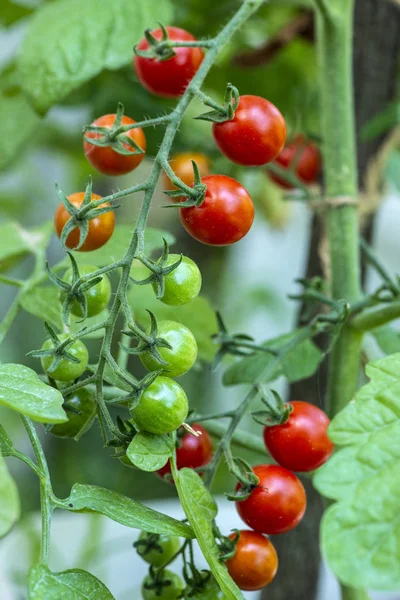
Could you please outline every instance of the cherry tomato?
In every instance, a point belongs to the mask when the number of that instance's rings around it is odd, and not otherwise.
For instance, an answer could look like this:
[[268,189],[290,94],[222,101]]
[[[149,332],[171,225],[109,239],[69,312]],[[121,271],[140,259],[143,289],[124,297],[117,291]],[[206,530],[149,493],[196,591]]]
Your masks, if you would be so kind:
[[196,360],[197,356],[197,342],[191,331],[186,327],[178,322],[170,321],[158,321],[158,337],[162,338],[170,344],[171,348],[161,347],[156,347],[162,357],[168,364],[164,365],[159,362],[149,353],[140,354],[141,363],[150,371],[163,369],[166,375],[173,377],[178,377],[184,374],[192,367]]
[[[211,438],[207,432],[200,424],[196,423],[191,426],[196,431],[202,434],[197,437],[187,431],[180,440],[180,444],[176,451],[177,470],[187,467],[192,469],[202,467],[208,464],[211,460],[213,452]],[[162,478],[171,473],[171,468],[169,460],[167,464],[156,472],[158,476]],[[173,483],[172,478],[167,478],[166,481]]]
[[[188,186],[192,185],[194,181],[193,166],[191,161],[193,161],[197,164],[201,178],[210,174],[210,161],[204,154],[195,152],[187,152],[174,155],[170,159],[169,164],[177,176]],[[169,177],[163,172],[163,187],[167,190],[173,190],[178,189],[172,183]]]
[[278,156],[284,146],[286,138],[286,126],[284,118],[275,105],[262,97],[251,95],[240,96],[238,107],[232,120],[213,124],[213,136],[220,151],[230,160],[241,165],[250,166],[258,166],[266,164]]
[[[90,317],[100,314],[108,305],[111,297],[111,286],[110,281],[107,275],[103,273],[101,281],[94,286],[88,289],[84,294],[86,299],[87,309],[87,316]],[[80,276],[89,275],[99,270],[98,267],[94,266],[85,265],[80,267]],[[81,306],[76,300],[71,307],[71,311],[75,316],[82,317],[84,316]],[[72,269],[68,269],[62,279],[68,283],[72,283],[73,275]],[[61,302],[64,302],[67,293],[62,290],[60,292],[60,298]]]
[[[236,552],[234,556],[226,562],[227,569],[231,577],[241,590],[250,591],[256,591],[261,589],[268,585],[274,578],[276,574],[278,566],[278,558],[275,548],[269,539],[261,534],[254,531],[242,530],[236,547]],[[235,533],[228,537],[234,540]]]
[[[219,586],[214,577],[210,576],[210,577],[202,582],[193,581],[193,584],[188,586],[185,591],[184,596],[185,600],[190,598],[205,600],[226,600],[226,596],[222,592]],[[202,571],[202,575],[205,573]]]
[[159,376],[149,387],[145,389],[141,396],[140,402],[131,412],[134,421],[140,430],[156,434],[162,434],[174,431],[184,422],[188,412],[188,401],[185,393],[183,389],[179,384],[169,377]]
[[154,587],[154,582],[151,576],[149,575],[143,580],[142,591],[143,600],[176,600],[182,598],[182,594],[185,586],[181,578],[176,574],[167,569],[165,569],[160,577],[160,584],[156,587]]
[[181,222],[188,233],[197,240],[206,244],[219,246],[228,245],[235,243],[244,237],[250,229],[254,218],[254,206],[251,198],[246,189],[238,182],[232,178],[224,175],[210,175],[201,180],[207,187],[205,198],[200,206],[180,209]]
[[[190,258],[183,256],[180,264],[172,272],[165,276],[164,281],[165,286],[163,296],[159,299],[165,304],[173,306],[178,306],[186,304],[196,298],[200,291],[202,282],[201,274],[196,264]],[[176,254],[170,254],[166,262],[166,267],[175,263],[180,259],[180,255]],[[152,287],[156,290],[156,285]]]
[[[161,61],[155,58],[146,58],[136,55],[134,58],[134,66],[138,78],[142,85],[149,91],[159,96],[166,97],[178,97],[183,94],[188,84],[197,71],[204,57],[204,53],[202,49],[198,47],[179,47],[174,48],[175,56],[165,61]],[[168,39],[179,42],[195,41],[195,37],[185,30],[177,27],[167,26]],[[137,47],[140,50],[145,50],[150,47],[147,41],[144,37],[139,43]],[[151,32],[154,38],[161,40],[163,31],[159,28]]]
[[[313,184],[317,179],[321,169],[322,163],[320,152],[318,148],[314,143],[310,142],[302,135],[297,135],[292,141],[285,146],[274,162],[279,166],[289,170],[294,163],[294,172],[298,179],[305,184]],[[285,189],[293,189],[293,186],[282,178],[275,174],[269,173],[270,178],[277,184]]]
[[[82,252],[95,250],[105,245],[112,235],[115,225],[115,215],[113,211],[109,211],[94,218],[89,221],[88,234],[84,243],[78,250]],[[70,215],[62,203],[60,203],[56,210],[54,217],[54,223],[56,232],[59,238],[64,227],[70,218]],[[67,237],[66,244],[68,248],[73,249],[78,245],[80,235],[79,230],[76,226]],[[84,198],[84,192],[78,192],[68,196],[69,201],[76,207],[80,207]],[[102,199],[96,194],[92,194],[92,201]],[[106,202],[97,208],[109,207],[110,203]]]
[[50,430],[53,435],[63,438],[79,438],[88,428],[93,421],[93,418],[96,413],[96,403],[94,395],[86,389],[83,388],[76,391],[72,397],[66,398],[66,402],[72,410],[67,411],[68,421],[60,424],[53,425]]
[[157,567],[161,567],[168,563],[178,551],[180,547],[180,539],[176,536],[161,534],[155,534],[144,532],[142,532],[139,537],[137,542],[134,544],[139,555],[148,563]]
[[[53,362],[53,356],[46,356],[41,358],[42,369],[52,378],[59,381],[71,381],[81,376],[86,369],[88,364],[88,352],[86,347],[81,340],[76,340],[66,349],[70,354],[79,360],[79,363],[72,362],[63,358],[54,371],[49,372],[48,370]],[[42,349],[47,349],[54,348],[54,345],[51,339],[47,339],[43,344]],[[58,335],[58,338],[61,342],[66,340],[70,335],[62,333]]]
[[264,428],[264,440],[267,448],[271,455],[279,464],[287,469],[300,472],[309,471],[316,469],[326,462],[333,452],[334,445],[326,434],[330,421],[326,414],[316,406],[306,402],[298,401],[291,402],[293,409],[286,424]]
[[[141,163],[146,154],[142,153],[127,155],[119,153],[110,146],[99,146],[92,144],[85,139],[83,144],[84,152],[89,162],[100,172],[106,175],[115,176],[122,175],[131,172]],[[134,128],[123,134],[131,139],[144,151],[146,150],[146,139],[142,128]],[[104,127],[111,129],[115,122],[116,114],[106,114],[95,120],[92,124],[93,126]],[[103,134],[88,131],[84,138],[99,139]],[[121,125],[132,125],[136,122],[124,114]],[[134,147],[124,143],[125,148],[130,151],[134,151]]]
[[[255,488],[247,499],[236,503],[237,510],[240,516],[247,525],[258,532],[268,534],[277,534],[286,532],[298,525],[304,514],[306,507],[306,494],[303,486],[299,479],[291,472],[278,465],[259,465],[252,469],[259,479],[259,485]],[[237,488],[241,487],[240,483]]]

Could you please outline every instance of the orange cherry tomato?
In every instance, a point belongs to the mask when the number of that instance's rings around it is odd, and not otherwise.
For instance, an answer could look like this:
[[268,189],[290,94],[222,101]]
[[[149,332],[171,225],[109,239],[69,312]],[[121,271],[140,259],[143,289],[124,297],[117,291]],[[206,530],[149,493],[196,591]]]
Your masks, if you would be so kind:
[[[261,589],[268,585],[274,578],[276,574],[278,566],[278,558],[275,548],[269,539],[263,535],[254,531],[242,530],[236,547],[236,552],[234,556],[226,562],[227,569],[231,577],[241,590],[250,591],[256,591]],[[231,534],[229,537],[234,540],[235,534]]]

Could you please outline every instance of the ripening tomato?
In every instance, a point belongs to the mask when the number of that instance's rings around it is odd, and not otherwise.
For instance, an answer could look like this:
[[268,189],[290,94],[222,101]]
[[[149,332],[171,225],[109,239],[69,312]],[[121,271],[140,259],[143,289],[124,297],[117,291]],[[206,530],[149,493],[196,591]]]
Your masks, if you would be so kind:
[[[196,152],[186,152],[174,155],[170,158],[169,163],[176,175],[188,186],[192,185],[194,181],[194,177],[192,161],[196,162],[201,178],[210,174],[210,161],[204,154]],[[163,171],[163,187],[167,190],[173,190],[178,189],[172,183],[169,177]]]
[[[276,574],[278,566],[278,558],[275,548],[269,539],[263,535],[254,531],[245,530],[241,530],[239,539],[237,543],[235,555],[230,559],[226,563],[229,574],[241,590],[250,591],[257,591],[267,586],[274,578]],[[233,540],[236,534],[234,533],[229,536]]]
[[[180,306],[188,303],[198,296],[202,283],[202,279],[200,271],[195,262],[183,255],[180,265],[164,277],[164,294],[160,299],[164,304],[172,306]],[[171,266],[180,259],[180,255],[176,254],[170,254],[167,259],[165,266]],[[153,285],[155,292],[157,286]]]
[[148,352],[141,354],[140,359],[142,363],[149,371],[153,371],[161,369],[170,377],[178,377],[190,370],[197,358],[197,342],[191,331],[180,323],[166,320],[158,322],[158,337],[162,338],[170,344],[171,348],[162,347],[162,346],[157,347],[158,352],[167,364],[162,364]]
[[142,586],[142,594],[143,600],[176,600],[181,599],[185,585],[180,577],[176,574],[165,568],[158,579],[158,585],[155,585],[153,578],[149,574],[144,580]]
[[[108,306],[111,296],[111,284],[107,275],[103,273],[101,281],[84,292],[84,295],[86,299],[87,317],[95,316],[99,314]],[[89,275],[98,271],[98,267],[87,265],[80,266],[80,276]],[[71,313],[79,317],[85,316],[79,302],[75,300],[72,304],[71,309]],[[63,276],[63,280],[68,283],[72,284],[73,273],[72,269],[68,269]],[[62,290],[60,292],[60,301],[64,302],[66,295],[66,291]]]
[[[277,534],[286,532],[296,527],[303,517],[306,507],[306,494],[303,486],[299,479],[294,474],[280,466],[267,464],[254,467],[253,471],[259,479],[259,484],[253,490],[248,498],[236,503],[238,513],[246,524],[257,532],[267,534]],[[238,483],[237,490],[242,486]]]
[[[99,138],[104,134],[88,131],[85,135],[83,146],[85,155],[90,163],[100,172],[106,175],[115,176],[122,175],[130,172],[136,168],[143,160],[145,153],[131,154],[130,155],[120,154],[110,146],[97,146],[87,141],[87,137],[94,140]],[[135,128],[127,131],[123,135],[131,139],[144,151],[146,150],[146,139],[142,128]],[[110,130],[114,124],[116,118],[116,114],[106,114],[95,120],[91,126],[104,127]],[[129,117],[124,115],[122,119],[121,125],[132,125],[136,122]],[[130,151],[134,151],[134,147],[124,142],[124,148]]]
[[[156,58],[147,58],[135,55],[134,60],[134,67],[139,80],[144,87],[149,91],[159,96],[166,97],[178,97],[183,94],[188,84],[197,71],[204,57],[204,51],[199,47],[178,47],[174,48],[175,56],[167,60],[161,61]],[[173,41],[179,42],[195,41],[195,37],[187,31],[177,27],[167,26],[168,38]],[[140,50],[145,50],[150,47],[147,41],[144,37],[139,43],[137,47]],[[151,32],[154,38],[158,40],[162,40],[162,30],[159,28]]]
[[[316,182],[321,169],[322,163],[320,151],[316,144],[307,140],[304,135],[301,134],[294,137],[292,141],[285,146],[280,154],[275,161],[277,165],[286,169],[290,169],[293,164],[294,167],[294,173],[300,181],[307,185]],[[277,175],[272,173],[268,173],[269,177],[282,188],[287,189],[293,189],[293,185]]]
[[50,430],[53,435],[62,438],[73,438],[77,440],[90,426],[96,413],[96,403],[95,396],[85,388],[77,390],[71,397],[65,399],[71,409],[67,413],[68,421],[53,425]]
[[158,376],[153,383],[144,390],[141,396],[139,404],[131,411],[132,416],[136,425],[143,431],[156,434],[162,434],[174,431],[183,424],[188,412],[188,402],[187,397],[182,387],[175,381],[168,377]]
[[262,97],[251,95],[240,96],[238,107],[232,120],[213,124],[213,136],[220,151],[229,159],[238,164],[246,166],[258,166],[266,164],[278,156],[284,146],[286,138],[286,126],[284,118],[275,105]]
[[[207,431],[200,424],[196,423],[191,426],[195,431],[202,434],[197,437],[187,431],[179,441],[179,446],[176,450],[176,458],[178,470],[186,467],[194,469],[207,465],[211,460],[213,451],[211,439]],[[171,468],[169,460],[164,466],[155,473],[162,478],[171,473]],[[172,479],[168,479],[172,484]]]
[[[45,356],[41,358],[42,368],[48,376],[58,381],[70,381],[80,377],[87,368],[89,355],[86,347],[79,338],[67,347],[67,351],[75,358],[79,359],[79,362],[73,362],[63,358],[57,367],[53,371],[49,371],[54,358],[53,356]],[[46,350],[54,347],[53,341],[49,338],[43,344],[42,349]],[[67,333],[62,333],[57,336],[61,343],[66,340],[69,336]]]
[[143,531],[134,545],[139,555],[149,564],[158,567],[162,567],[168,563],[178,551],[181,545],[178,537],[173,535],[148,533]]
[[[113,211],[102,214],[90,220],[88,224],[88,233],[84,243],[79,249],[80,252],[91,251],[95,250],[105,245],[112,236],[115,226],[115,215]],[[56,232],[59,238],[65,225],[69,220],[71,216],[61,202],[56,210],[54,217],[54,223]],[[74,249],[79,244],[80,234],[79,230],[76,226],[69,234],[66,241],[66,246],[70,249]],[[68,200],[76,207],[80,207],[85,196],[84,192],[77,192],[68,196]],[[92,201],[100,200],[101,196],[92,193]],[[97,207],[100,208],[109,207],[110,203],[106,202]]]
[[235,243],[244,237],[250,229],[254,219],[254,207],[251,197],[245,188],[233,178],[223,175],[210,175],[201,180],[207,187],[203,203],[199,206],[180,209],[181,222],[188,233],[197,240],[205,244],[221,246]]
[[333,452],[334,445],[326,434],[330,421],[327,415],[315,405],[301,401],[291,401],[293,409],[287,422],[281,425],[264,428],[264,440],[267,448],[273,458],[282,466],[292,471],[302,472],[315,470],[326,462]]

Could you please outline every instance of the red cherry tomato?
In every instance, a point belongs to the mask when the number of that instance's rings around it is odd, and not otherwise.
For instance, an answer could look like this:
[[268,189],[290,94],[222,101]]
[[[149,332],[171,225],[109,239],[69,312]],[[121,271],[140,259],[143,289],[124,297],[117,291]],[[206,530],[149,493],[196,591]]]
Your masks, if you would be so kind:
[[286,424],[264,428],[264,440],[267,448],[271,455],[279,464],[287,469],[300,472],[309,471],[316,469],[326,462],[333,452],[334,445],[326,434],[330,421],[326,414],[316,406],[306,402],[298,401],[291,402],[293,410]]
[[[115,215],[113,211],[102,214],[90,220],[89,223],[88,233],[84,243],[78,250],[82,252],[95,250],[105,245],[112,235],[115,225]],[[71,216],[61,202],[56,210],[54,217],[54,223],[56,232],[59,238],[65,225]],[[66,244],[68,248],[73,249],[78,245],[80,236],[79,229],[75,227],[67,237]],[[84,192],[78,192],[68,196],[69,201],[76,207],[80,207],[84,198]],[[101,199],[101,196],[92,193],[92,201]],[[97,208],[109,207],[110,203],[105,202]]]
[[[188,84],[195,74],[199,67],[204,57],[204,53],[202,49],[198,47],[178,47],[174,48],[175,56],[165,61],[161,61],[155,58],[147,58],[135,55],[134,60],[134,66],[139,80],[144,87],[151,92],[157,95],[165,97],[178,97],[183,94]],[[166,29],[170,40],[183,42],[188,41],[195,41],[196,38],[186,30],[176,27],[168,26]],[[144,37],[139,43],[137,47],[140,50],[145,50],[150,47],[147,41]],[[151,32],[153,36],[158,40],[162,40],[162,31],[160,28]]]
[[[227,569],[231,577],[241,590],[250,591],[256,591],[261,589],[268,585],[274,578],[276,574],[278,566],[278,558],[275,548],[269,539],[254,531],[242,530],[236,547],[236,552],[234,556],[226,562]],[[234,540],[235,534],[231,534],[229,537]]]
[[250,95],[240,96],[238,107],[232,120],[213,124],[213,135],[216,143],[221,152],[232,161],[241,165],[250,166],[258,166],[266,164],[278,156],[284,145],[286,138],[286,126],[284,118],[275,105],[262,97]]
[[[320,172],[322,164],[320,152],[318,148],[314,143],[310,142],[302,135],[297,135],[291,142],[286,145],[275,161],[278,166],[289,169],[294,162],[295,166],[294,172],[298,179],[305,184],[311,184],[316,181]],[[293,189],[293,186],[282,178],[275,174],[269,173],[271,179],[280,186],[286,189]]]
[[[97,146],[92,144],[85,139],[83,144],[84,148],[84,152],[89,162],[100,172],[106,175],[116,176],[125,174],[135,169],[142,161],[145,155],[144,153],[128,155],[118,153],[110,146]],[[142,128],[136,128],[128,131],[124,134],[135,142],[142,150],[146,151],[146,139]],[[95,120],[92,124],[93,126],[104,127],[111,129],[114,124],[116,116],[115,114],[106,114]],[[136,122],[124,114],[121,125],[131,125]],[[102,134],[88,131],[85,135],[85,138],[98,139]],[[133,151],[134,148],[128,144],[123,145],[128,150]]]
[[[197,437],[188,432],[184,434],[180,441],[180,445],[176,451],[177,466],[178,470],[185,467],[190,468],[198,468],[207,465],[210,461],[212,457],[212,443],[208,432],[199,424],[196,423],[191,426],[194,430],[202,434]],[[171,467],[169,462],[155,473],[162,478],[171,473]],[[171,478],[168,478],[168,481],[173,482]]]
[[[237,510],[240,516],[247,525],[258,532],[268,534],[277,534],[286,532],[296,527],[303,517],[306,507],[306,494],[303,486],[299,479],[291,472],[278,465],[259,465],[252,469],[259,479],[259,485],[255,488],[247,499],[236,503]],[[242,486],[238,483],[237,490]]]
[[199,241],[206,244],[220,246],[233,244],[243,238],[250,230],[254,217],[254,205],[248,192],[239,182],[225,175],[210,175],[201,180],[207,187],[205,198],[200,206],[180,209],[181,221],[187,232]]

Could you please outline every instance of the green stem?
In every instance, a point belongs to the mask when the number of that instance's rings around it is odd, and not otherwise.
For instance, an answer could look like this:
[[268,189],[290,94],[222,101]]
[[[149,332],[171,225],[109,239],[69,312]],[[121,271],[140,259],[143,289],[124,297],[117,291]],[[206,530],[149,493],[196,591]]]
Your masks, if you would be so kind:
[[0,274],[0,283],[16,287],[23,287],[24,284],[23,281],[10,277],[5,276],[4,274]]
[[370,600],[370,596],[368,594],[365,590],[359,589],[350,588],[346,586],[343,585],[341,588],[342,596],[342,600]]
[[351,322],[352,327],[360,331],[367,331],[383,325],[392,321],[400,317],[400,302],[395,302],[384,307],[378,308],[374,310],[362,313],[356,316]]

